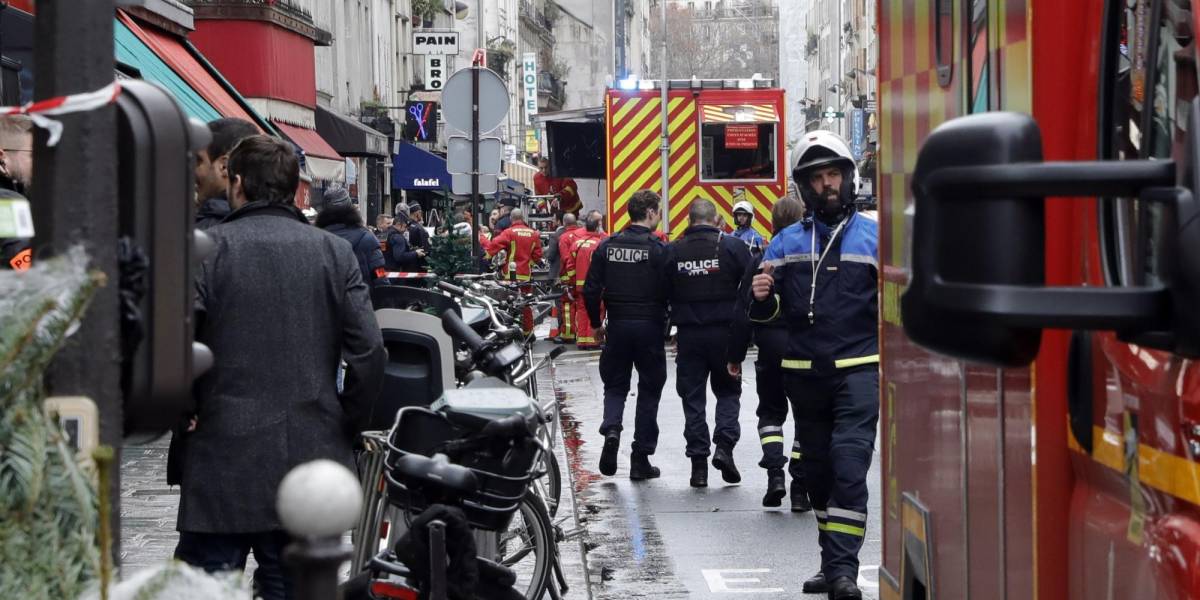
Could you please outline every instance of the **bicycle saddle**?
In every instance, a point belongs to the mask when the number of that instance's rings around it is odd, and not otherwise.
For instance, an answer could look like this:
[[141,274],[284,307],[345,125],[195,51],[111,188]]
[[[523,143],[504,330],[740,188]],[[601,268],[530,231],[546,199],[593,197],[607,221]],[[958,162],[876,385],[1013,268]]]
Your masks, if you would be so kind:
[[432,458],[416,454],[407,454],[397,459],[391,471],[393,475],[425,485],[438,487],[456,493],[466,495],[475,493],[479,488],[479,483],[474,473],[469,468],[450,463],[448,458],[443,454],[435,454]]

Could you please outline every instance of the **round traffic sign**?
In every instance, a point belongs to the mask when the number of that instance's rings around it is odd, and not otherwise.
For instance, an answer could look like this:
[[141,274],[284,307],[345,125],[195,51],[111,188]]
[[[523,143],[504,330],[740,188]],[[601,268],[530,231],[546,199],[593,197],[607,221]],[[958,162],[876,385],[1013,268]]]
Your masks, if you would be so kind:
[[472,131],[472,71],[479,71],[479,131],[484,132],[492,130],[501,124],[507,115],[510,101],[507,89],[501,77],[491,70],[480,67],[471,67],[458,70],[446,81],[442,91],[442,113],[448,125],[453,128],[465,132]]

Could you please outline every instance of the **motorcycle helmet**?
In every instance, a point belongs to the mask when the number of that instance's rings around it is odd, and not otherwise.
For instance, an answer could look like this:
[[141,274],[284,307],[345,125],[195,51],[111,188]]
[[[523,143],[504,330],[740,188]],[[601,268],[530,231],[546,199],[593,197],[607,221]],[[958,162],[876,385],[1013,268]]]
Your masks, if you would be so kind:
[[[835,133],[823,130],[817,130],[805,134],[795,151],[795,164],[792,175],[808,211],[828,221],[837,220],[853,209],[856,191],[858,187],[858,173],[855,161],[847,143]],[[842,181],[839,193],[840,208],[836,214],[828,214],[819,194],[809,183],[809,175],[813,170],[836,165],[842,172]]]

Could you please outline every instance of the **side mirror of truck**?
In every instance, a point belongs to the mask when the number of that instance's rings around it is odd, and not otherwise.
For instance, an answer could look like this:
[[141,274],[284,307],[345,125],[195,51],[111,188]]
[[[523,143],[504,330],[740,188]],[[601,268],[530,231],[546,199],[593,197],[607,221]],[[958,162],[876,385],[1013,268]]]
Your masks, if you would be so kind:
[[196,151],[206,146],[211,138],[206,125],[190,119],[169,93],[151,84],[139,81],[123,81],[118,104],[118,175],[122,272],[121,276],[124,416],[124,431],[127,439],[145,439],[160,436],[193,410],[192,380],[212,364],[210,350],[193,340],[194,268],[211,243],[204,234],[194,231],[194,172]]
[[[918,156],[913,185],[915,197],[911,281],[900,302],[906,333],[920,345],[958,358],[1002,366],[1023,366],[1037,357],[1042,328],[1114,330],[1126,338],[1170,334],[1174,351],[1188,354],[1200,337],[1196,316],[1179,315],[1200,303],[1200,260],[1195,258],[1200,242],[1200,218],[1185,216],[1196,214],[1196,201],[1187,187],[1176,187],[1176,169],[1173,161],[1042,162],[1041,131],[1028,115],[996,112],[966,116],[944,123],[929,136]],[[1154,254],[1171,263],[1159,267],[1164,276],[1132,287],[1063,287],[1045,286],[1046,197],[1139,197],[1141,205],[1158,205],[1159,224],[1168,234],[1157,239],[1170,248]]]

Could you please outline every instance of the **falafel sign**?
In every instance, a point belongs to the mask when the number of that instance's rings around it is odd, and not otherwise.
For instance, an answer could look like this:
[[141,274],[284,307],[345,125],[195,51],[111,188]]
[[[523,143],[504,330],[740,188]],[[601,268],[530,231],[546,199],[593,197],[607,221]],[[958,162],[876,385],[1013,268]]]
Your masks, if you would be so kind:
[[439,55],[448,56],[457,55],[459,51],[459,40],[458,33],[452,30],[413,30],[413,36],[412,53],[416,55]]

